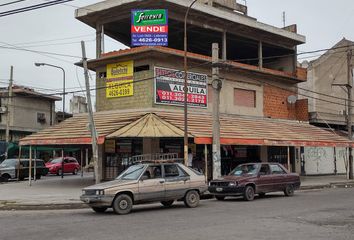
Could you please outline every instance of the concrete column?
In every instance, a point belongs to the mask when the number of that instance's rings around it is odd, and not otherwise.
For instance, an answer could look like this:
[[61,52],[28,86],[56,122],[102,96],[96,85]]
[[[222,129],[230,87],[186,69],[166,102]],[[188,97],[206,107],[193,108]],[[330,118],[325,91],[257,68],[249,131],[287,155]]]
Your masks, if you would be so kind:
[[259,69],[262,69],[263,67],[263,50],[262,41],[259,41],[258,50],[258,57],[259,61],[258,63]]
[[226,61],[227,59],[227,33],[224,29],[222,39],[222,60]]
[[268,162],[268,146],[261,146],[260,150],[260,154],[261,162]]
[[102,51],[102,25],[98,23],[96,26],[96,58],[100,58]]

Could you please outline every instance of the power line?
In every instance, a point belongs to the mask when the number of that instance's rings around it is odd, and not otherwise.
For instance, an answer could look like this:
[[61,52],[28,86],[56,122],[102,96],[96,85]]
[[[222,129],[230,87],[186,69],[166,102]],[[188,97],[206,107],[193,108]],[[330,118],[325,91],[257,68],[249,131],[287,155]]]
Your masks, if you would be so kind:
[[15,4],[17,3],[27,1],[25,0],[15,0],[17,1],[7,2],[9,3],[0,4],[0,8],[2,6],[5,6]]
[[56,0],[52,1],[44,3],[33,5],[27,7],[19,8],[12,10],[1,12],[0,13],[0,17],[2,17],[11,15],[24,12],[30,11],[34,10],[51,6],[64,3],[67,2],[72,1],[74,0]]

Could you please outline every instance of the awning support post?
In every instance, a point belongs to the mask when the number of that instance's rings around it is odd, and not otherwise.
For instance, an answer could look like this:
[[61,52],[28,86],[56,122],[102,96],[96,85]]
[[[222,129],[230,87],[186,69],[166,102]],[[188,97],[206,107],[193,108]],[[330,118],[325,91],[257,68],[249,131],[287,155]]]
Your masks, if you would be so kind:
[[205,180],[207,183],[208,179],[208,153],[207,144],[205,144],[204,147],[205,163]]
[[20,176],[20,172],[21,160],[20,162],[21,156],[21,149],[22,151],[21,146],[20,144],[19,149],[18,162],[17,177],[17,181],[19,181]]
[[80,155],[81,159],[80,160],[81,176],[82,178],[83,176],[83,151],[81,147],[80,151],[81,149]]
[[34,175],[33,173],[34,177],[33,175],[34,181],[36,181],[36,164],[37,154],[37,150],[38,149],[34,148]]
[[31,186],[32,182],[32,173],[31,169],[32,167],[32,147],[30,144],[29,151],[29,186]]
[[287,150],[287,161],[288,169],[291,173],[290,162],[290,148],[288,145]]
[[64,149],[62,149],[62,162],[61,166],[62,164],[61,169],[61,177],[63,180],[64,174]]

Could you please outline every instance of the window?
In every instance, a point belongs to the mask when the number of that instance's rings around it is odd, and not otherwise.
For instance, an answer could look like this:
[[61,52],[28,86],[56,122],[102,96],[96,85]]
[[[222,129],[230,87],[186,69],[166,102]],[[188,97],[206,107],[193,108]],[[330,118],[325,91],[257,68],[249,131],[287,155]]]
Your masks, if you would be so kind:
[[234,105],[252,108],[255,108],[256,106],[256,91],[252,90],[248,90],[236,88],[234,90]]
[[178,169],[177,165],[173,164],[174,165],[166,165],[164,166],[165,172],[165,177],[177,177],[181,175],[181,172],[183,176],[183,173]]
[[37,113],[37,122],[43,124],[46,122],[45,113]]
[[262,164],[260,171],[259,170],[260,175],[266,175],[270,174],[270,170],[268,164]]
[[285,174],[285,172],[280,166],[275,164],[271,164],[270,166],[271,170],[271,173],[274,174]]

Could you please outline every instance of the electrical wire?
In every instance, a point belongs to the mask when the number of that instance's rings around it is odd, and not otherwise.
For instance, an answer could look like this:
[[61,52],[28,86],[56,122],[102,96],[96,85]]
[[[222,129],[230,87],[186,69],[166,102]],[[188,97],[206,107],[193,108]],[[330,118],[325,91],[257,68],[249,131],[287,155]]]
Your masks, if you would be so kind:
[[17,1],[7,2],[9,3],[0,4],[0,7],[14,4],[21,2],[27,1],[25,0],[15,0]]
[[20,13],[34,10],[60,4],[72,1],[74,0],[55,0],[49,2],[38,4],[25,7],[2,12],[0,12],[0,17],[8,16],[11,15]]

